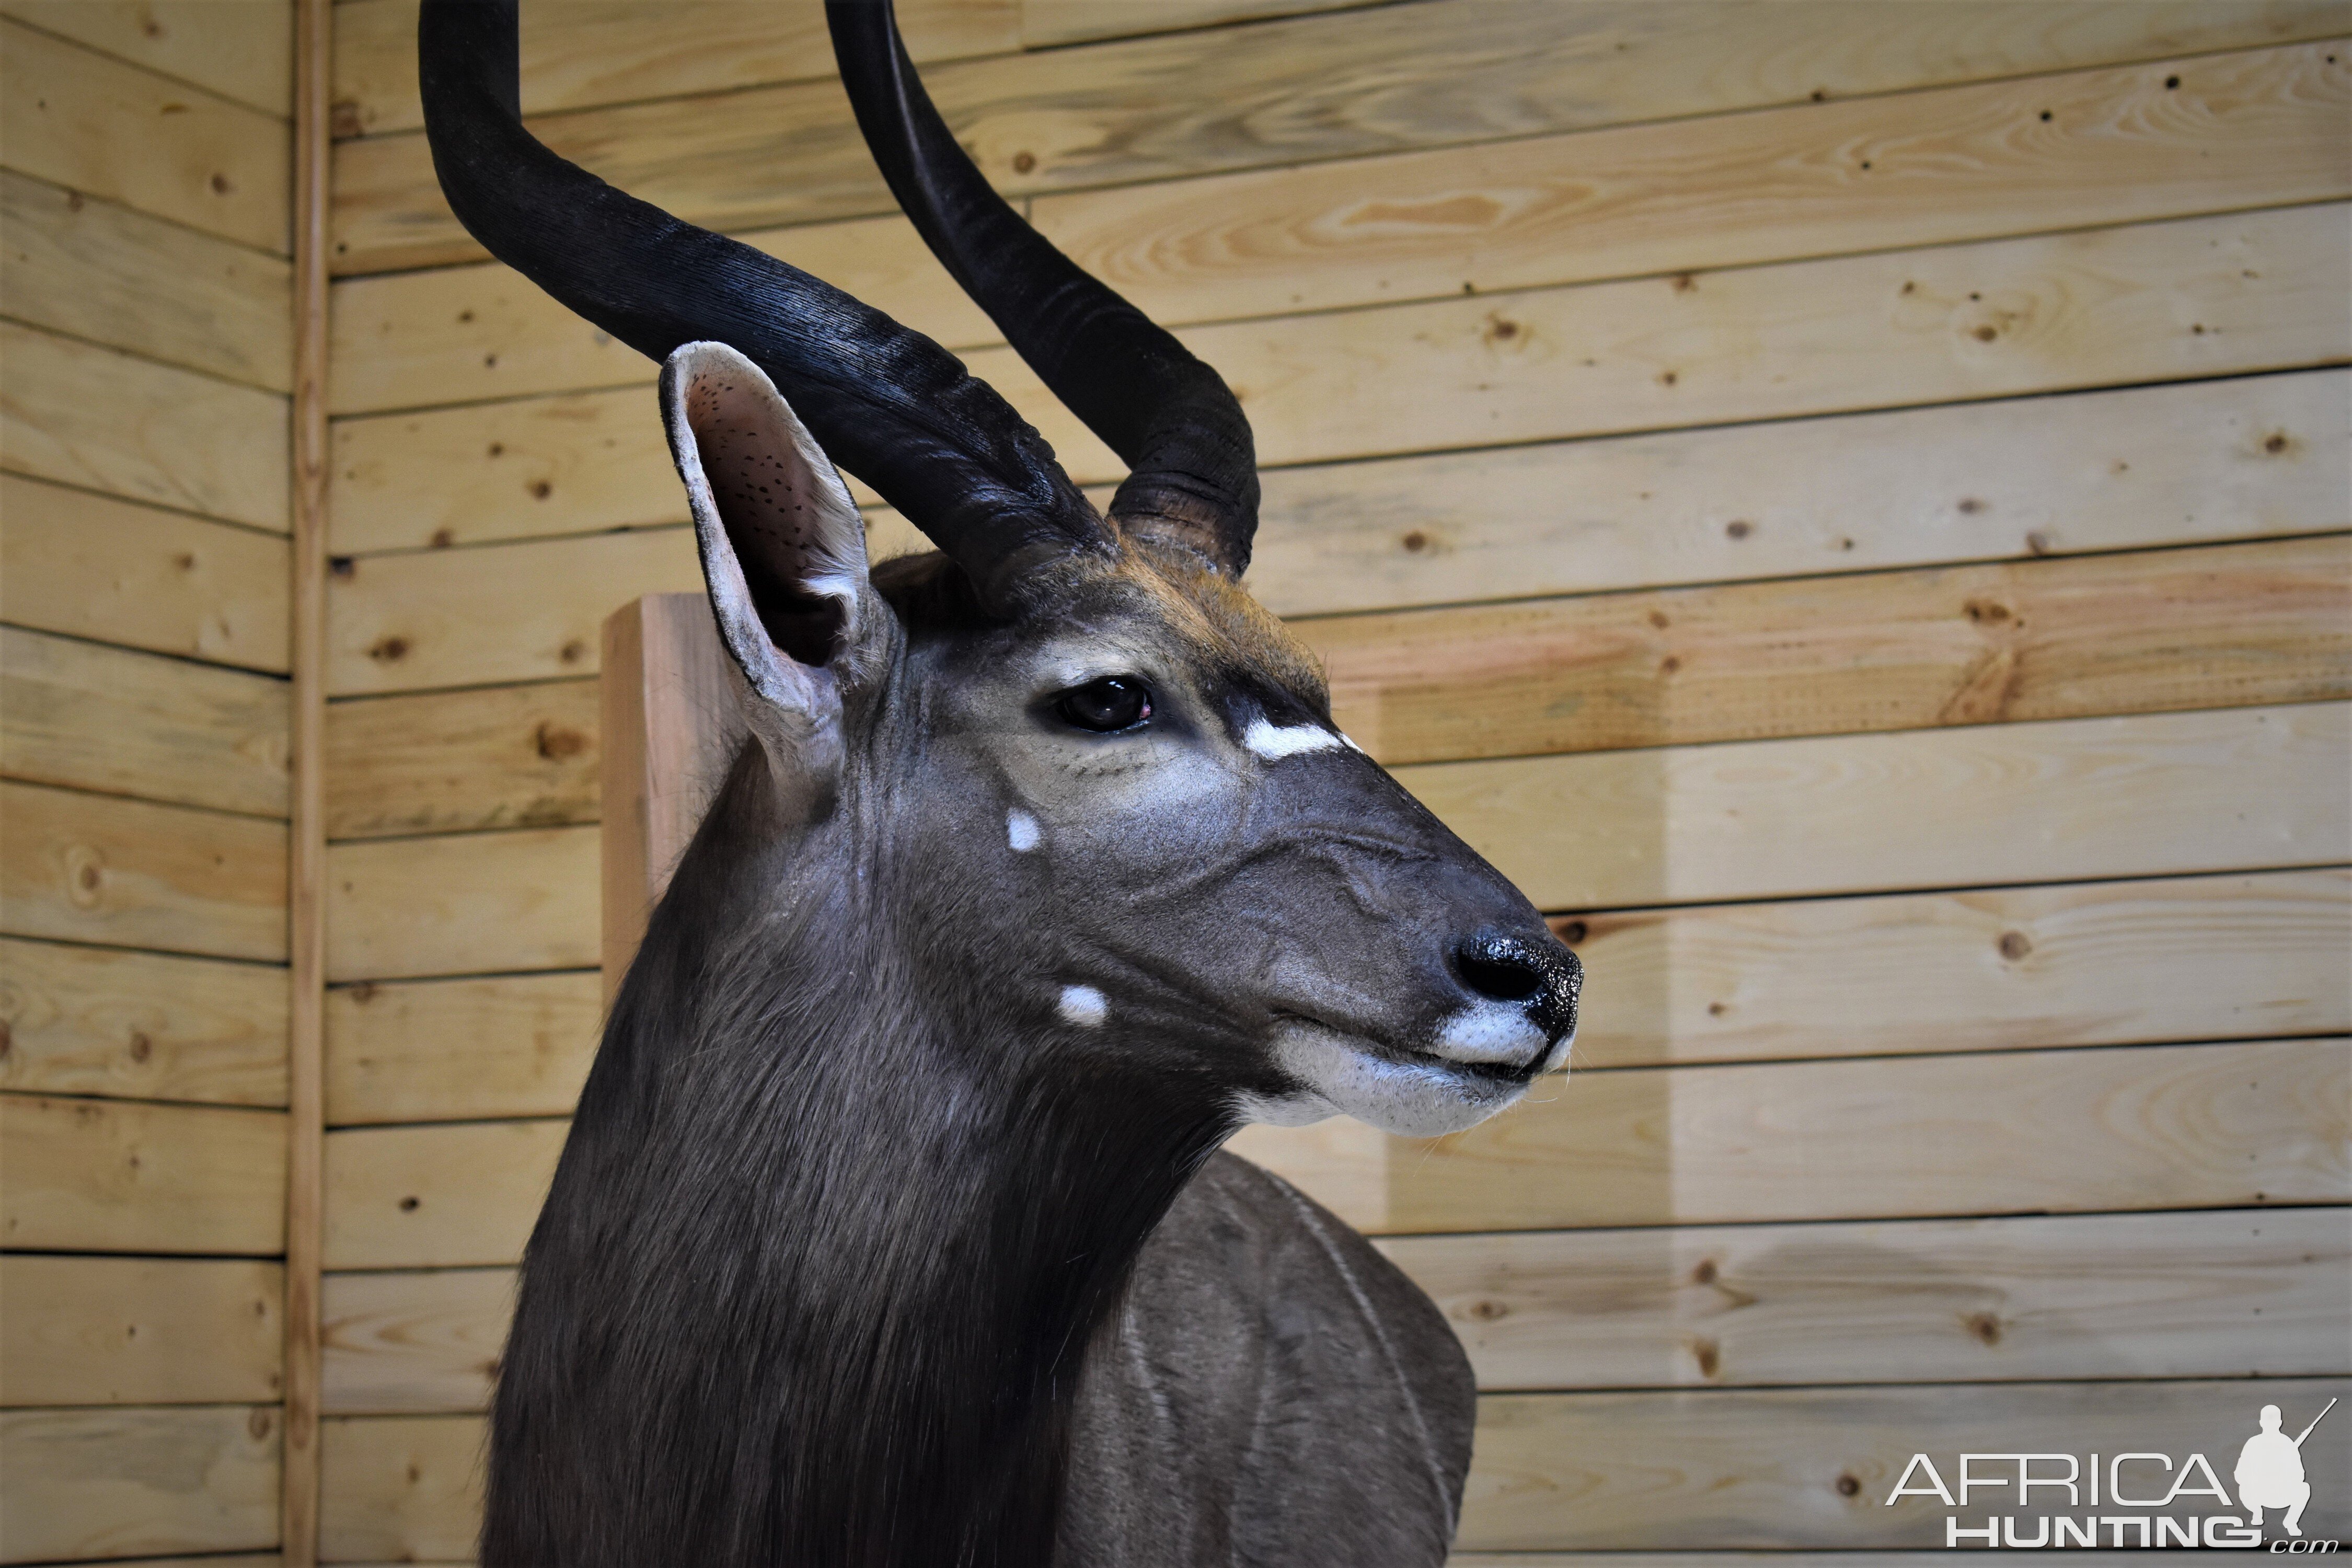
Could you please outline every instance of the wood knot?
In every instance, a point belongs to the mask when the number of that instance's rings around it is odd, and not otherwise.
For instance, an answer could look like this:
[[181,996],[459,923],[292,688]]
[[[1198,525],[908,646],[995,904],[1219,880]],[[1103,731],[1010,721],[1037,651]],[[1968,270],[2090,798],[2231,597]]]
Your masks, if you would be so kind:
[[559,658],[566,664],[575,663],[583,658],[587,651],[586,644],[579,639],[572,639],[562,645],[559,651]]
[[1697,1338],[1691,1342],[1690,1347],[1695,1362],[1701,1375],[1711,1380],[1717,1375],[1720,1365],[1720,1350],[1717,1341],[1707,1338]]
[[1850,1473],[1842,1473],[1834,1483],[1835,1489],[1841,1497],[1852,1498],[1859,1494],[1861,1488],[1860,1480]]
[[2030,554],[2038,557],[2048,556],[2053,549],[2047,535],[2039,531],[2031,531],[2025,535],[2024,543]]
[[1720,1000],[1709,1002],[1707,1010],[1710,1016],[1723,1016],[1727,1011],[1727,1005]]
[[404,658],[410,650],[411,644],[404,637],[394,635],[381,638],[368,649],[369,657],[381,663],[394,663]]
[[1743,519],[1727,521],[1725,530],[1727,536],[1733,540],[1740,540],[1748,537],[1753,530],[1753,525],[1748,521]]
[[2273,432],[2262,442],[2262,450],[2268,455],[2281,455],[2289,450],[2293,444],[2291,437],[2283,432]]
[[414,1195],[406,1195],[398,1200],[397,1205],[401,1212],[407,1213],[415,1212],[421,1206],[421,1200]]
[[356,561],[351,556],[334,556],[330,558],[329,568],[331,576],[339,580],[349,581],[356,576]]
[[2004,959],[2014,962],[2022,960],[2032,952],[2032,944],[2022,931],[2011,930],[2002,933],[1998,942],[1998,950]]
[[1037,160],[1033,153],[1024,150],[1015,153],[1012,160],[1012,166],[1016,174],[1026,174],[1034,172],[1037,164]]
[[233,189],[232,182],[224,174],[216,173],[210,177],[209,185],[215,195],[225,195],[230,194]]
[[1588,934],[1587,922],[1580,920],[1571,920],[1563,922],[1554,929],[1561,942],[1571,946],[1585,940]]
[[1667,628],[1671,624],[1668,616],[1662,611],[1653,609],[1648,615],[1647,619],[1654,627],[1662,630]]
[[1664,675],[1672,675],[1678,672],[1681,667],[1681,661],[1677,656],[1669,655],[1663,658],[1660,665],[1661,673]]
[[0,1058],[5,1058],[9,1055],[13,1048],[13,1026],[9,1020],[0,1017]]
[[356,138],[363,133],[364,127],[359,104],[355,101],[347,100],[335,102],[331,109],[331,135],[337,140]]
[[1964,603],[1964,613],[1971,622],[1980,625],[1999,625],[2011,621],[2013,612],[1995,600],[1972,599]]
[[1486,325],[1481,336],[1489,343],[1508,342],[1517,338],[1522,330],[1519,324],[1497,313],[1490,313],[1486,319]]
[[1503,1302],[1490,1299],[1482,1299],[1471,1303],[1466,1310],[1469,1317],[1484,1321],[1492,1321],[1499,1320],[1508,1315],[1510,1309]]
[[363,981],[350,987],[346,994],[354,1004],[364,1005],[372,1001],[379,992],[377,983],[371,981]]
[[1966,496],[1958,502],[1958,509],[1963,515],[1976,515],[1987,510],[1987,503],[1979,498]]
[[1675,293],[1687,293],[1696,291],[1697,287],[1694,274],[1688,272],[1676,274],[1671,280],[1671,286]]
[[551,481],[541,479],[532,482],[528,488],[529,492],[534,500],[544,500],[551,495],[552,487]]
[[1678,373],[1673,370],[1668,370],[1662,373],[1657,378],[1660,384],[1669,387],[1676,385],[1678,382]]
[[145,1063],[150,1059],[152,1050],[152,1038],[143,1032],[135,1031],[130,1036],[127,1046],[127,1054],[134,1063]]
[[1695,1283],[1704,1286],[1715,1284],[1718,1277],[1718,1268],[1714,1259],[1707,1258],[1701,1260],[1694,1268],[1692,1278]]
[[446,526],[435,531],[430,537],[429,543],[434,548],[440,549],[451,547],[454,543],[454,531]]
[[1967,1315],[1963,1320],[1964,1326],[1972,1336],[1988,1347],[1998,1345],[2002,1335],[2001,1322],[1995,1313],[1981,1311]]
[[270,1435],[273,1426],[273,1415],[271,1411],[265,1407],[257,1407],[249,1412],[247,1425],[249,1435],[256,1442],[265,1439]]
[[1984,324],[1975,328],[1972,334],[1979,342],[1989,342],[1995,341],[1999,335],[1998,329],[1990,324]]
[[487,455],[493,459],[502,457],[506,451],[502,443],[493,442],[487,447]]
[[1422,531],[1416,530],[1405,533],[1400,542],[1403,549],[1409,552],[1421,552],[1427,549],[1430,542],[1427,535]]
[[547,761],[561,761],[578,755],[586,750],[589,744],[588,738],[578,730],[558,725],[549,721],[541,721],[534,731],[534,745],[539,756]]

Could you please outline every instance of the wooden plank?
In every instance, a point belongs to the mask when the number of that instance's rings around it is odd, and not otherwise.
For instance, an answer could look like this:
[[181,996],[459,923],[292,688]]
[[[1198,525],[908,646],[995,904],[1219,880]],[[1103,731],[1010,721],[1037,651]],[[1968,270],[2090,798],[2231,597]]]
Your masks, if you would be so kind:
[[278,255],[289,250],[289,144],[284,121],[8,21],[0,22],[0,141],[5,141],[7,166],[26,174]]
[[1582,1068],[2352,1033],[2352,988],[2345,984],[2344,955],[2352,950],[2352,873],[2325,870],[1685,908],[1563,917],[1554,922],[1582,955],[1590,974],[1572,1060]]
[[[1908,5],[1861,12],[1833,4],[1776,5],[1762,14],[1736,6],[1533,6],[1472,3],[1383,7],[1070,49],[940,64],[924,78],[946,121],[997,188],[1015,197],[1750,108],[2186,54],[2339,34],[2342,11],[2317,4],[2203,8],[2179,3],[2053,13],[2027,5]],[[837,85],[830,79],[731,92],[721,115],[705,99],[681,98],[535,117],[533,129],[564,157],[692,222],[730,230],[889,213],[894,207],[856,138]],[[479,258],[442,203],[421,132],[342,143],[335,174],[337,270],[375,272]]]
[[0,507],[9,519],[0,558],[0,611],[10,624],[243,668],[283,673],[287,667],[288,544],[279,537],[9,475],[0,475]]
[[2330,199],[2352,194],[2352,162],[2343,153],[2352,110],[2352,51],[2332,40],[1843,102],[1793,107],[1445,150],[1037,198],[1032,220],[1065,251],[1162,321],[1190,321],[1510,289],[1644,273],[1671,273]]
[[285,1117],[281,1111],[11,1095],[0,1096],[0,1163],[7,1181],[0,1200],[0,1237],[9,1248],[176,1254],[271,1254],[283,1247]]
[[0,1258],[0,1289],[9,1306],[0,1323],[0,1399],[12,1406],[257,1403],[278,1397],[282,1356],[282,1266],[260,1260],[204,1260],[10,1255]]
[[[289,391],[288,265],[273,256],[9,172],[0,171],[0,239],[11,316],[37,326],[273,391]],[[268,14],[270,6],[239,4],[223,9]],[[73,3],[62,8],[78,13],[109,8]]]
[[[1685,582],[1708,582],[2191,542],[2336,529],[2344,519],[2341,475],[2352,458],[2352,378],[2335,370],[2306,373],[1269,471],[1250,582],[1260,600],[1283,614],[1308,614]],[[642,394],[617,392],[336,424],[339,547],[356,550],[427,545],[437,533],[465,543],[686,519],[681,490]],[[869,546],[878,556],[902,546],[885,532],[904,523],[869,509]]]
[[[329,690],[338,696],[593,674],[597,669],[601,621],[618,604],[643,594],[699,591],[701,576],[691,528],[675,527],[443,552],[365,558],[340,568],[330,584]],[[515,593],[525,578],[537,585],[530,593]]]
[[[1956,1474],[1960,1452],[2128,1453],[2204,1454],[2216,1476],[2227,1478],[2262,1403],[2276,1403],[2305,1421],[2344,1387],[2339,1380],[2281,1380],[2256,1382],[2080,1383],[1934,1388],[1496,1395],[1481,1399],[1475,1454],[1457,1543],[1466,1549],[1616,1548],[1620,1549],[1825,1548],[1868,1550],[1942,1547],[1947,1515],[1979,1529],[1988,1515],[2031,1521],[2053,1510],[2079,1521],[2086,1510],[2063,1506],[2063,1491],[2037,1489],[2029,1506],[1979,1493],[1967,1510],[1948,1510],[1933,1496],[1887,1500],[1914,1453],[1928,1452],[1948,1479]],[[2322,1504],[2316,1487],[2305,1531],[2325,1541],[2352,1528],[2340,1490]],[[2313,1475],[2344,1474],[2347,1438],[2336,1432],[2324,1452],[2315,1447],[2332,1421],[2315,1433],[2305,1460]],[[2193,1495],[2179,1499],[2171,1517],[2241,1511]]]
[[603,997],[594,973],[569,973],[406,983],[365,983],[330,991],[327,1002],[327,1116],[337,1125],[570,1115],[602,1034]]
[[409,1268],[511,1263],[518,1258],[544,1199],[570,1123],[561,1119],[337,1131],[327,1135],[325,1264],[328,1268]]
[[0,462],[15,472],[281,531],[287,530],[287,402],[281,396],[0,321],[0,353],[11,372],[0,395]]
[[20,779],[273,817],[287,811],[287,691],[283,680],[9,628],[0,628],[0,773]]
[[1249,584],[1260,600],[1284,614],[1314,614],[1689,582],[1715,582],[2175,544],[2335,529],[2344,515],[2342,474],[2352,465],[2352,378],[2332,370],[1268,471]]
[[0,12],[99,51],[283,118],[291,111],[291,6],[247,0],[6,0]]
[[328,979],[340,982],[589,967],[598,963],[598,874],[596,828],[576,827],[350,843],[330,847],[326,893]]
[[286,1098],[287,976],[275,967],[0,939],[0,1090],[257,1106],[282,1106]]
[[471,1560],[481,1523],[481,1458],[486,1436],[484,1421],[473,1416],[337,1418],[323,1423],[320,1556],[325,1562]]
[[185,1407],[0,1411],[0,1560],[16,1563],[185,1552],[239,1551],[273,1547],[277,1542],[279,1430],[275,1409],[268,1405],[200,1405]]
[[286,830],[282,823],[8,782],[0,785],[0,807],[9,829],[0,840],[0,928],[8,934],[282,963],[286,956]]
[[[2017,1381],[2038,1379],[2352,1375],[2352,1230],[2341,1207],[2304,1210],[1570,1232],[1389,1238],[1381,1248],[1436,1300],[1463,1341],[1484,1390]],[[403,1342],[383,1344],[378,1369],[410,1368],[398,1387],[418,1399],[455,1394],[453,1355]],[[418,1300],[439,1276],[404,1276],[401,1321],[434,1321],[444,1342],[462,1337],[430,1314],[434,1303],[471,1304],[453,1283]],[[482,1304],[468,1341],[505,1322]],[[486,1408],[486,1379],[472,1405]]]
[[328,1279],[325,1298],[326,1409],[332,1415],[472,1413],[486,1410],[513,1308],[514,1269],[489,1268],[336,1275]]
[[[2352,355],[2352,297],[2340,286],[2352,264],[2352,228],[2340,204],[2074,233],[1186,329],[1178,335],[1234,386],[1252,415],[1260,462],[1279,465],[2340,363]],[[1118,478],[1121,467],[1007,349],[973,353],[966,363],[1034,421],[1076,479]]]
[[1544,908],[1554,910],[1724,900],[1911,888],[1964,887],[2344,862],[2352,812],[2352,712],[2337,703],[2298,707],[2111,718],[1533,759],[1411,765],[1397,778]]
[[[1580,1551],[1570,1552],[1451,1552],[1445,1568],[1853,1568],[1853,1553],[1838,1552],[1816,1552],[1777,1550],[1749,1553],[1727,1552],[1621,1552]],[[2124,1552],[2085,1552],[2071,1549],[2065,1561],[2070,1568],[2132,1568],[2149,1563],[2179,1564],[2208,1560],[2200,1552],[2150,1549]],[[1871,1552],[1870,1568],[1931,1568],[1950,1563],[1948,1551]],[[2021,1552],[1996,1551],[1973,1554],[1974,1562],[2013,1565],[2030,1561]]]
[[708,599],[701,594],[642,595],[608,616],[602,630],[601,726],[604,736],[601,835],[601,967],[605,999],[616,996],[650,916],[746,739],[733,689],[740,682],[719,641]]
[[[335,285],[332,406],[339,415],[601,386],[651,385],[657,371],[653,362],[599,331],[500,263],[488,263],[342,279]],[[740,239],[832,283],[951,349],[1002,342],[998,330],[936,261],[906,219],[896,215],[749,233]]]
[[2350,1045],[2333,1039],[1636,1069],[1549,1080],[1519,1107],[1467,1132],[1439,1141],[1391,1141],[1351,1121],[1299,1130],[1250,1128],[1233,1141],[1234,1150],[1279,1172],[1367,1232],[1509,1230],[2338,1204],[2352,1194],[2345,1159]]
[[2315,539],[1308,620],[1297,628],[1328,669],[1334,717],[1372,756],[1391,763],[2327,700],[2352,696],[2352,535]]
[[329,837],[339,839],[594,821],[598,811],[600,759],[597,686],[593,679],[340,701],[327,709],[326,740]]
[[1165,0],[1150,6],[1139,6],[1128,0],[1021,0],[1021,38],[1024,47],[1033,48],[1205,27],[1345,8],[1364,4],[1367,0]]
[[[821,14],[803,7],[779,7],[754,0],[701,0],[692,7],[647,7],[637,0],[558,0],[522,13],[520,32],[521,104],[527,114],[830,77],[835,73],[829,35]],[[415,0],[347,0],[336,6],[334,86],[337,137],[418,128],[423,124],[415,81]],[[1022,44],[1019,0],[907,0],[898,9],[908,50],[918,64],[1016,49]]]

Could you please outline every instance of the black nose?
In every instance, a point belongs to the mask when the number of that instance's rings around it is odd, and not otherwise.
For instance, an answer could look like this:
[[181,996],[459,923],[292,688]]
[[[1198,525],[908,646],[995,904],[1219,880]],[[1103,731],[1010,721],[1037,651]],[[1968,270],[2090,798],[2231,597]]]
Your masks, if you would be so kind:
[[1452,955],[1454,970],[1465,986],[1478,995],[1527,1007],[1530,1019],[1555,1039],[1574,1028],[1582,969],[1575,954],[1547,934],[1538,941],[1494,931],[1483,931],[1456,944]]

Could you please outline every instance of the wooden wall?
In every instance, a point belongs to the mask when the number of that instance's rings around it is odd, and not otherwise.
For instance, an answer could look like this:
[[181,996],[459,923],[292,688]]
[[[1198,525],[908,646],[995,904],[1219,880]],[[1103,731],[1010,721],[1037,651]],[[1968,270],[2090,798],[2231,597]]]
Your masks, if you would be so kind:
[[217,1553],[231,1565],[278,1561],[287,1078],[290,8],[277,0],[128,4],[0,2],[0,1553],[5,1563]]
[[[1342,1124],[1243,1141],[1370,1231],[1447,1307],[1488,1389],[1463,1542],[1469,1552],[1933,1546],[1933,1521],[1877,1502],[1911,1448],[2021,1439],[2070,1412],[2152,1448],[2207,1429],[2220,1378],[2271,1377],[2292,1404],[2352,1371],[2346,1146],[2352,567],[2347,481],[2352,11],[2303,0],[1752,5],[1442,0],[1352,8],[1269,0],[902,0],[910,42],[948,118],[1034,223],[1183,334],[1241,390],[1269,470],[1255,586],[1328,660],[1343,723],[1549,910],[1591,965],[1576,1080],[1475,1132],[1420,1147]],[[472,1549],[480,1417],[519,1255],[598,1024],[596,627],[625,599],[698,583],[650,394],[654,369],[481,258],[440,204],[417,123],[409,0],[337,6],[328,1033],[325,1558],[462,1560]],[[949,342],[1024,408],[1089,484],[1118,473],[923,254],[857,143],[813,5],[527,4],[523,101],[549,142],[633,191],[807,266]],[[2345,1423],[2311,1451],[2345,1473]],[[2312,1517],[2340,1532],[2350,1486]],[[876,511],[878,549],[911,536]]]

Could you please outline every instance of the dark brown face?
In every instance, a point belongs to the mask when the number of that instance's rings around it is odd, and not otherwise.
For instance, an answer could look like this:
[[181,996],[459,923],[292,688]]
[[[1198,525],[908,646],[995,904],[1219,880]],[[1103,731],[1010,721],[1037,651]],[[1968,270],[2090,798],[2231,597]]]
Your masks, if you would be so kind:
[[908,972],[940,988],[935,1002],[1031,1022],[1072,1049],[1212,1083],[1238,1119],[1300,1122],[1343,1111],[1391,1131],[1427,1134],[1463,1128],[1511,1102],[1563,1057],[1574,1025],[1579,968],[1523,898],[1331,725],[1324,682],[1310,656],[1245,593],[1181,550],[1129,537],[1034,566],[1017,612],[981,614],[960,569],[930,556],[868,576],[859,519],[836,475],[757,368],[719,345],[691,345],[672,358],[663,394],[721,636],[744,676],[744,711],[774,773],[783,811],[846,834],[845,873],[886,890]]
[[923,885],[945,917],[926,927],[923,948],[1079,1047],[1145,1054],[1226,1082],[1237,1119],[1299,1122],[1342,1111],[1394,1132],[1456,1131],[1510,1103],[1564,1055],[1574,1023],[1579,968],[1523,898],[1332,726],[1323,680],[1305,650],[1237,587],[1133,542],[1115,561],[1074,576],[1045,604],[1009,626],[929,626],[913,595],[901,599],[909,640],[887,714],[851,744],[848,792],[890,791],[882,849],[895,886]]

